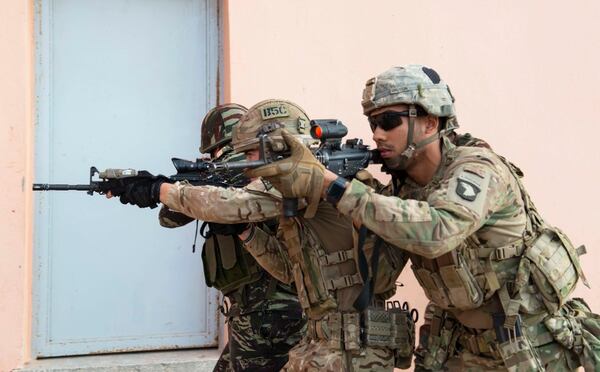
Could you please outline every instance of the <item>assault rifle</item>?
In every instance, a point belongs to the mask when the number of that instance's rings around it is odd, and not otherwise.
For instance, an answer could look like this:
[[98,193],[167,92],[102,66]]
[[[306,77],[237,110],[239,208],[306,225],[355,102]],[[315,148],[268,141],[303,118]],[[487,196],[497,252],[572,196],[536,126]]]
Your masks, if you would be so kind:
[[[344,178],[350,179],[354,177],[358,171],[362,170],[372,163],[381,164],[382,158],[377,150],[370,150],[368,146],[363,144],[362,140],[356,138],[347,140],[342,145],[342,139],[348,132],[347,128],[341,121],[334,119],[327,119],[323,120],[312,120],[310,132],[312,137],[321,141],[320,145],[312,151],[316,158],[329,170]],[[259,160],[222,163],[214,163],[210,165],[216,170],[234,170],[255,168],[290,156],[287,148],[279,146],[272,146],[268,133],[278,128],[267,126],[259,136]],[[298,199],[284,198],[283,203],[283,216],[292,217],[297,215]]]
[[[320,145],[312,150],[316,158],[329,170],[345,178],[351,178],[359,171],[365,168],[371,163],[380,164],[382,160],[377,150],[370,150],[368,145],[364,145],[361,139],[356,138],[347,140],[343,145],[341,140],[348,132],[347,128],[341,121],[334,119],[326,119],[324,120],[314,120],[310,121],[311,128],[310,132],[312,137],[321,141]],[[274,150],[268,135],[269,128],[259,135],[259,159],[252,161],[218,162],[191,162],[179,159],[172,159],[176,168],[190,172],[207,172],[211,173],[230,172],[235,172],[245,169],[250,169],[259,167],[287,157],[289,153],[286,148]]]
[[[153,179],[166,178],[171,182],[186,181],[193,185],[209,185],[225,187],[243,187],[249,182],[240,169],[238,172],[228,170],[220,172],[212,172],[208,171],[210,162],[199,159],[195,161],[189,161],[177,158],[171,158],[176,169],[177,173],[169,177],[165,177],[160,175],[156,176],[144,170],[126,169],[107,169],[103,171],[99,171],[95,166],[90,167],[89,184],[33,184],[33,191],[84,191],[91,195],[95,193],[104,195],[110,191],[115,195],[120,195],[128,185],[142,179]],[[156,204],[150,207],[155,208]]]
[[[268,129],[259,135],[259,159],[252,161],[212,162],[199,159],[192,161],[176,158],[171,159],[177,173],[169,177],[155,176],[144,170],[139,171],[134,169],[107,169],[101,172],[94,166],[90,167],[89,183],[73,185],[69,184],[33,184],[33,191],[85,191],[90,195],[96,193],[105,194],[110,191],[116,195],[124,191],[127,185],[141,179],[151,179],[166,178],[172,182],[185,180],[194,185],[205,185],[243,187],[249,182],[243,174],[244,169],[256,168],[289,156],[286,148],[276,151],[272,148]],[[365,168],[371,163],[381,163],[381,159],[377,150],[372,150],[359,139],[349,139],[342,145],[342,139],[347,133],[347,128],[341,121],[333,119],[326,120],[314,120],[310,122],[312,137],[321,141],[320,145],[313,151],[317,159],[328,169],[342,177],[351,178],[360,170]],[[285,199],[284,204],[284,215],[289,216],[295,215],[298,201]]]
[[[363,144],[362,140],[356,138],[347,140],[342,145],[342,139],[348,132],[347,128],[341,121],[334,119],[327,119],[323,120],[312,120],[310,132],[312,137],[321,141],[317,148],[312,150],[316,158],[329,170],[344,178],[350,179],[354,177],[358,171],[365,168],[371,163],[381,164],[382,160],[377,150],[370,150],[368,146]],[[198,163],[188,162],[179,166],[184,167],[190,171],[198,171],[219,172],[228,171],[232,172],[260,167],[275,161],[289,157],[288,149],[278,144],[274,146],[268,134],[278,127],[267,127],[259,135],[259,159],[252,161],[244,161],[216,163]],[[297,215],[298,200],[294,198],[283,198],[283,216],[292,217]]]

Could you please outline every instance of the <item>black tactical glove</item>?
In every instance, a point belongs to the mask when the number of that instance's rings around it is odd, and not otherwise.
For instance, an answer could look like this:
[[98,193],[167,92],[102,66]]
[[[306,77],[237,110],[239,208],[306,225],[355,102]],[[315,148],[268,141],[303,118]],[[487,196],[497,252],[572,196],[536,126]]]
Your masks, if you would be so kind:
[[163,176],[156,176],[154,177],[140,179],[126,185],[123,192],[120,196],[120,200],[122,204],[129,204],[136,205],[141,208],[155,208],[160,201],[160,187],[165,182],[170,182],[170,180]]
[[245,231],[249,227],[249,223],[230,224],[226,224],[216,223],[209,222],[208,224],[210,231],[210,233],[220,235],[238,235]]

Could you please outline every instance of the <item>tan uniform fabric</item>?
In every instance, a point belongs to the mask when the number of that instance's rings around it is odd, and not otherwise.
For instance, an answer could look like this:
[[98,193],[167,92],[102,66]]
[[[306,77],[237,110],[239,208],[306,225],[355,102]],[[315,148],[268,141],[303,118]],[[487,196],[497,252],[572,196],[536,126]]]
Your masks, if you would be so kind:
[[169,209],[183,213],[193,218],[205,221],[224,223],[255,222],[260,222],[279,217],[281,213],[281,197],[279,192],[272,188],[267,192],[264,183],[256,179],[244,188],[224,188],[213,186],[194,186],[184,182],[177,182],[168,194],[165,204]]

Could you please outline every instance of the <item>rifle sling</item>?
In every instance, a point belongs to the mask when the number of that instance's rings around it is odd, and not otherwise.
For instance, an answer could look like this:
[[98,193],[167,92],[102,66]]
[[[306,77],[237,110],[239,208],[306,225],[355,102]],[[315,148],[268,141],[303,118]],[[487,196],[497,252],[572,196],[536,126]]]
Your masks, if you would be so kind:
[[364,245],[368,229],[362,225],[359,231],[358,248],[358,261],[359,269],[363,282],[363,286],[353,305],[356,310],[360,312],[366,309],[372,301],[374,294],[375,284],[377,276],[380,248],[383,241],[379,236],[377,237],[371,258],[371,277],[369,274],[368,262],[364,250]]

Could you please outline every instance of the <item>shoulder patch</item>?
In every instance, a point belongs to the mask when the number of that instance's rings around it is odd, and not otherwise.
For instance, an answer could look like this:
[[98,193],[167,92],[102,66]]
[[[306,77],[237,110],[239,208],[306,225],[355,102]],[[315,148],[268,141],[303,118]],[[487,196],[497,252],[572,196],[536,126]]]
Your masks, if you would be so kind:
[[448,197],[450,201],[463,205],[477,214],[477,215],[482,216],[491,176],[489,171],[485,171],[482,169],[475,170],[463,169],[454,178],[450,179],[448,186]]
[[274,106],[270,106],[262,108],[260,112],[261,112],[261,116],[263,120],[267,120],[275,118],[286,117],[290,116],[289,115],[287,108],[283,105],[278,105]]
[[463,179],[459,178],[457,183],[456,190],[456,194],[462,198],[468,201],[472,201],[476,200],[477,196],[481,190],[479,187],[468,181]]
[[485,172],[483,175],[479,169],[477,173],[473,171],[466,169],[457,177],[456,194],[459,196],[468,201],[475,201],[478,195],[481,191],[482,184],[485,179]]

